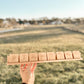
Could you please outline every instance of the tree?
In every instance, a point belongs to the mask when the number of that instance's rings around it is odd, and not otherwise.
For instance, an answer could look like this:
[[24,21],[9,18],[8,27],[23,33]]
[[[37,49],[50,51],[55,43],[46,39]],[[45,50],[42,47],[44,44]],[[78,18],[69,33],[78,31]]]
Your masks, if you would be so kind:
[[72,22],[73,21],[69,18],[65,20],[65,23],[71,24]]
[[24,24],[24,22],[20,19],[18,19],[18,23],[20,24]]
[[78,23],[82,23],[81,22],[80,18],[76,18],[76,22]]
[[4,19],[0,19],[0,27],[4,26],[3,25],[3,23]]
[[28,22],[25,18],[23,21],[24,24]]
[[1,23],[5,20],[2,19],[0,19],[0,23]]
[[10,19],[10,23],[13,25],[16,25],[17,23],[16,19],[15,18],[11,18],[13,19]]

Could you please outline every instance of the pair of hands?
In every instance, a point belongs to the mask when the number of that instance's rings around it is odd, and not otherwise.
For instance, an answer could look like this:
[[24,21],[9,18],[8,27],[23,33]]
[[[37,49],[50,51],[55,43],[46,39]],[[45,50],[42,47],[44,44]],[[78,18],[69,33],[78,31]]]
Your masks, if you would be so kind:
[[27,64],[21,64],[20,69],[20,73],[22,80],[23,83],[32,84],[34,84],[35,76],[34,75],[34,71],[37,65],[37,63],[29,63]]

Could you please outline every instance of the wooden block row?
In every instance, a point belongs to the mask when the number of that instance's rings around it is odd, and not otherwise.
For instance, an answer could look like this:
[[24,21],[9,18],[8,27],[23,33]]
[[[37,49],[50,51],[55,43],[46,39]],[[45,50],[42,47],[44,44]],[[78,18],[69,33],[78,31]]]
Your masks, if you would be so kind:
[[71,51],[67,51],[63,54],[65,54],[65,58],[68,59],[72,59],[74,54],[72,56],[72,52]]
[[78,51],[73,51],[72,55],[74,59],[79,59],[81,55],[82,54]]
[[30,62],[37,61],[38,61],[38,54],[36,53],[30,53],[29,56],[29,60]]
[[56,58],[56,54],[53,52],[48,52],[47,54],[47,58],[50,62],[50,60],[55,60]]
[[47,59],[46,53],[39,53],[39,60],[37,61],[46,61]]
[[72,51],[67,51],[65,52],[55,52],[57,53],[53,52],[48,52],[46,53],[42,52],[44,53],[40,52],[42,53],[36,53],[22,54],[11,54],[8,56],[7,57],[7,63],[18,63],[31,62],[37,62],[40,61],[38,62],[42,61],[40,62],[44,61],[42,62],[49,61],[47,62],[51,61],[62,60],[77,59],[80,59],[81,57],[81,53],[79,51],[75,51],[71,52]]
[[20,56],[18,56],[19,60],[19,62],[28,62],[28,54],[20,54]]
[[18,58],[19,58],[18,54],[9,54],[11,55],[7,57],[7,62],[11,62],[10,63],[14,62],[18,62]]

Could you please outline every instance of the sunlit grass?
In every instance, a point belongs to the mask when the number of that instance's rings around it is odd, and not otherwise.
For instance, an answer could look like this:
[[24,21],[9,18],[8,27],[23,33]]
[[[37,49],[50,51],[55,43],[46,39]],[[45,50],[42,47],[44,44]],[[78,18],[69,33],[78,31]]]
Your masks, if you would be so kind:
[[[62,26],[43,27],[37,27],[29,28],[31,27],[24,29],[26,30],[21,30],[16,32],[12,32],[3,34],[0,35],[0,69],[0,82],[6,82],[8,84],[21,84],[21,78],[19,72],[19,65],[11,66],[7,66],[7,55],[9,55],[11,53],[21,53],[38,52],[42,52],[55,51],[53,52],[60,51],[64,51],[71,50],[71,51],[75,50],[79,50],[82,54],[82,58],[84,59],[84,34],[83,34],[66,29],[66,27],[62,25]],[[38,64],[36,69],[35,72],[35,84],[84,84],[84,60],[80,61],[76,61],[53,63],[46,63]]]

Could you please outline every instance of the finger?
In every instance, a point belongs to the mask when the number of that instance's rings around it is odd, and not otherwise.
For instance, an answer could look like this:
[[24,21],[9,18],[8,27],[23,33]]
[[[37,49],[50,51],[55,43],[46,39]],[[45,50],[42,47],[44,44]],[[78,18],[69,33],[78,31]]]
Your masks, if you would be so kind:
[[32,67],[33,63],[31,63],[31,65]]
[[21,64],[21,68],[22,70],[26,70],[28,64],[23,65],[25,64]]
[[35,63],[31,71],[33,72],[35,69],[37,65],[37,63]]
[[20,68],[23,69],[24,64],[22,64],[21,63]]
[[26,69],[32,65],[30,64],[25,64],[24,69]]
[[25,64],[21,64],[21,67],[25,66],[23,65]]
[[25,64],[24,70],[25,69],[26,69],[28,65],[29,64]]
[[37,63],[35,63],[33,67],[33,69],[34,71],[37,65]]
[[24,68],[24,64],[21,64],[20,69],[20,71],[24,71],[25,69]]
[[31,63],[31,70],[33,66],[33,63]]
[[29,71],[31,69],[31,65],[33,64],[29,63],[26,65],[26,67]]

